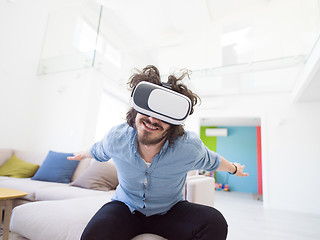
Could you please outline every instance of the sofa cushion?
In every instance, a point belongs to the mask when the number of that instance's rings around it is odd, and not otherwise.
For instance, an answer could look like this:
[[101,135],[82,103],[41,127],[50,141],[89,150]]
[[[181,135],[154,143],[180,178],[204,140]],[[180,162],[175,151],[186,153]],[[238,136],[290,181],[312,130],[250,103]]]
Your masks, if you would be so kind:
[[147,233],[143,233],[145,234],[141,234],[131,239],[132,240],[166,240],[166,239],[158,235]]
[[72,157],[73,153],[63,153],[59,152],[49,151],[48,155],[39,169],[32,179],[33,180],[47,181],[54,182],[65,183],[69,183],[72,176],[76,168],[79,163],[79,161],[71,161],[66,158],[71,155]]
[[0,177],[0,181],[2,181],[10,179],[9,177],[1,176]]
[[107,198],[104,196],[97,196],[95,197],[90,197],[51,201],[41,201],[24,204],[14,208],[12,214],[10,228],[12,232],[19,234],[27,239],[38,240],[48,239],[53,240],[79,240],[82,233],[86,225],[93,216],[104,204],[110,200],[111,196]]
[[83,197],[96,196],[105,196],[106,198],[113,195],[115,191],[113,190],[107,192],[81,188],[68,185],[64,184],[59,184],[62,186],[54,186],[46,188],[40,188],[36,191],[35,196],[35,200],[37,201],[54,200],[59,200],[75,198]]
[[[87,224],[94,215],[106,202],[110,201],[111,195],[101,196],[79,198],[63,200],[34,202],[21,205],[14,208],[12,214],[10,228],[11,232],[16,233],[28,239],[37,240],[41,240],[45,239],[50,240],[80,240],[83,231]],[[161,237],[153,234],[143,234],[134,238],[134,240],[165,240]]]
[[19,178],[27,178],[31,177],[35,174],[39,167],[39,165],[38,165],[24,161],[16,156],[17,155],[13,154],[10,159],[3,164],[0,168],[0,176],[14,177]]
[[17,190],[23,191],[28,193],[28,195],[22,198],[32,201],[35,201],[35,193],[40,189],[45,188],[49,188],[53,186],[59,186],[64,185],[68,186],[68,184],[57,183],[51,182],[40,181],[32,180],[29,178],[20,178],[4,177],[0,177],[0,187],[16,189]]
[[86,158],[86,159],[81,160],[78,165],[70,181],[72,182],[82,174],[87,168],[90,164],[91,161],[94,161],[90,158]]
[[84,188],[93,189],[95,190],[106,191],[110,190],[115,189],[118,184],[117,171],[115,166],[113,162],[112,161],[104,162],[93,161],[90,165],[75,181],[71,183],[72,186],[76,186]]

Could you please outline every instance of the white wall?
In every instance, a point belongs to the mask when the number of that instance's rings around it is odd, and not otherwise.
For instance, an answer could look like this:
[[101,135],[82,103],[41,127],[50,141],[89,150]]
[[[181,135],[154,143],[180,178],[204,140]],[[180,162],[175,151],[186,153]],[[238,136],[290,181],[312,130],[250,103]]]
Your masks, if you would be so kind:
[[112,127],[122,123],[126,122],[126,114],[130,106],[129,104],[130,92],[124,93],[119,92],[116,88],[106,82],[105,81],[103,88],[103,92],[101,96],[100,106],[99,111],[97,118],[97,124],[95,134],[95,141],[100,141]]
[[[35,75],[37,68],[38,57],[40,53],[40,47],[42,43],[42,36],[45,29],[46,13],[37,13],[36,17],[29,11],[25,11],[27,5],[36,1],[31,1],[28,3],[16,5],[5,1],[1,1],[0,6],[1,11],[0,18],[0,28],[1,32],[0,45],[0,81],[1,85],[0,90],[0,107],[1,111],[0,126],[0,146],[8,146],[28,148],[32,145],[34,141],[24,141],[34,134],[36,128],[34,116],[38,115],[37,106],[37,94],[36,79]],[[40,4],[37,8],[41,9],[44,7]]]
[[316,110],[320,108],[320,102],[315,102],[311,103],[305,103],[289,104],[285,103],[275,109],[270,109],[270,116],[267,123],[267,148],[268,152],[267,159],[268,162],[267,167],[268,175],[269,205],[273,207],[304,212],[320,214],[319,201],[320,203],[320,194],[318,172],[317,165],[319,164],[320,156],[319,142],[318,138],[320,134],[320,112]]
[[92,69],[90,70],[78,71],[65,73],[53,74],[39,78],[38,85],[39,92],[37,94],[38,98],[37,107],[38,111],[36,116],[32,116],[36,123],[35,132],[32,136],[37,144],[31,147],[38,149],[56,149],[62,151],[78,151],[91,145],[94,141],[96,122],[96,117],[98,113],[102,88],[101,89],[102,78]]
[[[201,107],[197,113],[198,117],[212,118],[219,117],[261,117],[262,144],[263,182],[264,204],[267,207],[314,214],[320,214],[320,209],[318,205],[320,201],[320,195],[318,171],[318,165],[320,157],[319,139],[320,133],[320,102],[292,103],[290,94],[274,94],[270,95],[235,96],[206,99],[206,104]],[[210,105],[217,107],[210,109]],[[236,161],[236,159],[230,159],[230,161]]]
[[61,73],[44,76],[37,76],[37,70],[49,12],[60,7],[66,6],[73,1],[48,1],[31,0],[29,1],[19,1],[12,3],[8,1],[0,1],[0,29],[1,33],[0,44],[0,135],[0,147],[5,147],[34,150],[46,151],[50,149],[60,151],[75,151],[92,143],[94,138],[96,119],[98,112],[100,98],[102,77],[93,70],[84,70]]

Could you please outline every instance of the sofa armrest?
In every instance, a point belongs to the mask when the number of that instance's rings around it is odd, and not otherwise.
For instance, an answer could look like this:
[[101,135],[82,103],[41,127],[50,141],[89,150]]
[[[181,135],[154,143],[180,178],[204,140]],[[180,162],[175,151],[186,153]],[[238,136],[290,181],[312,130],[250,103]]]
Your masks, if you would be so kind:
[[187,177],[187,179],[185,189],[185,193],[186,199],[190,202],[201,204],[211,206],[215,205],[214,204],[215,184],[215,180],[214,178],[202,175],[196,175],[194,176]]

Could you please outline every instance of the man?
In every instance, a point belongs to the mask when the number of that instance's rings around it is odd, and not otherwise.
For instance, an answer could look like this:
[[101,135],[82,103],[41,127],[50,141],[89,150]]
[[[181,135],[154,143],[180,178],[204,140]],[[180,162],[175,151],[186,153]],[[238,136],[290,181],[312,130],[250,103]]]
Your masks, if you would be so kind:
[[170,240],[180,240],[195,239],[210,240],[215,239],[219,240],[226,239],[227,233],[227,223],[219,211],[211,207],[187,202],[183,198],[182,188],[183,189],[188,171],[198,169],[213,171],[226,171],[237,176],[245,176],[249,175],[243,172],[244,166],[237,163],[231,163],[206,147],[195,133],[185,131],[182,124],[187,115],[192,114],[199,97],[180,82],[189,73],[185,70],[178,79],[173,75],[168,76],[168,83],[162,83],[158,69],[153,66],[149,66],[136,73],[130,78],[129,85],[132,90],[133,107],[127,112],[127,122],[111,129],[102,141],[95,143],[89,151],[74,154],[69,160],[81,160],[87,157],[92,157],[99,161],[107,161],[112,158],[117,168],[119,183],[111,202],[105,204],[95,215],[87,225],[82,235],[83,240],[95,239],[99,240],[108,239],[128,240],[141,233],[153,233]]

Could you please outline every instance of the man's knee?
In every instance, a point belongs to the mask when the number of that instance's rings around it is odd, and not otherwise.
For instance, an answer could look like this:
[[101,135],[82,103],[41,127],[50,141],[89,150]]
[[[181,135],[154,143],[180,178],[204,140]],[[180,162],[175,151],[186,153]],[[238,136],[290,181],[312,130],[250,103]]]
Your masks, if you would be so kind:
[[178,214],[179,215],[178,219],[183,219],[183,221],[188,221],[189,226],[193,226],[191,231],[191,235],[196,239],[206,239],[210,240],[214,238],[218,240],[225,240],[227,235],[228,229],[228,225],[226,220],[222,214],[215,208],[199,204],[191,203],[184,201],[177,204],[173,209],[172,214]]
[[108,226],[108,224],[106,220],[102,221],[98,221],[100,220],[96,218],[92,218],[85,228],[82,234],[81,239],[82,240],[104,240],[109,238],[106,236],[112,236],[111,233],[108,233],[108,230],[112,230],[112,227]]
[[227,234],[228,230],[228,225],[226,220],[222,214],[216,209],[214,208],[210,208],[210,210],[206,212],[205,216],[203,216],[203,220],[205,225],[206,230],[212,234],[214,234],[211,236],[220,236],[215,239],[226,239]]

